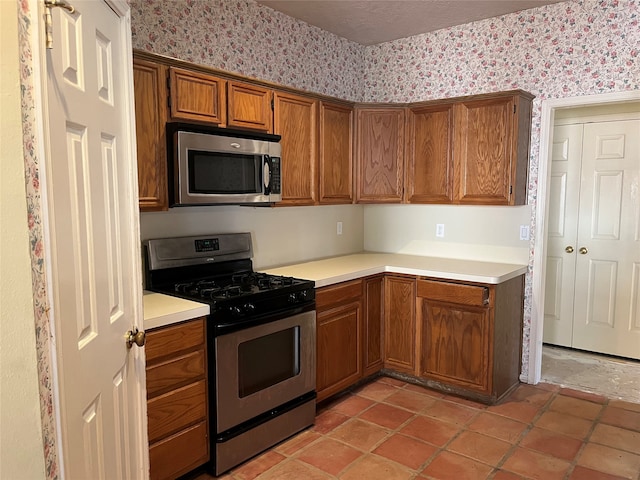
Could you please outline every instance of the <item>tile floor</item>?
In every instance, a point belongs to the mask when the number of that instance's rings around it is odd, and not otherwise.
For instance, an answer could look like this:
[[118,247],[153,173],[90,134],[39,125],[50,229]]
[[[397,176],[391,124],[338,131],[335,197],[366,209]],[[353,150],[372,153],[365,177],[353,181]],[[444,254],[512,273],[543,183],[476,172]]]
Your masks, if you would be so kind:
[[[489,479],[502,480],[531,479],[552,480],[556,479],[587,480],[640,479],[640,405],[547,384],[522,385],[499,405],[489,407],[385,377],[380,377],[372,382],[319,408],[314,426],[233,470],[220,478],[226,480],[327,480],[331,479],[360,480],[446,479],[459,480]],[[203,473],[197,480],[212,478]]]

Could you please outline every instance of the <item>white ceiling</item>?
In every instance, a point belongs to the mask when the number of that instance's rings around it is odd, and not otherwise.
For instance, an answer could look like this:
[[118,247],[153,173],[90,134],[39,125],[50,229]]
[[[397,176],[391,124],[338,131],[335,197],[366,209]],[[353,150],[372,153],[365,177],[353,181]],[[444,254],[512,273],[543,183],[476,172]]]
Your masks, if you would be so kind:
[[257,3],[264,5],[350,40],[363,45],[371,45],[433,31],[447,27],[459,25],[558,2],[564,0],[370,0],[366,1],[356,0],[257,0]]

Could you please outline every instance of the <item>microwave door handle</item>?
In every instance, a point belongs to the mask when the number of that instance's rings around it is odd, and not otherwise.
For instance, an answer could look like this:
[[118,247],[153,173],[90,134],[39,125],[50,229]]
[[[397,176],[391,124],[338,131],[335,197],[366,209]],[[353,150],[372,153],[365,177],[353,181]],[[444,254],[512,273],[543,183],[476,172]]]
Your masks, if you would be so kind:
[[272,168],[272,164],[270,156],[266,155],[264,156],[263,171],[263,180],[264,194],[269,196],[271,192]]

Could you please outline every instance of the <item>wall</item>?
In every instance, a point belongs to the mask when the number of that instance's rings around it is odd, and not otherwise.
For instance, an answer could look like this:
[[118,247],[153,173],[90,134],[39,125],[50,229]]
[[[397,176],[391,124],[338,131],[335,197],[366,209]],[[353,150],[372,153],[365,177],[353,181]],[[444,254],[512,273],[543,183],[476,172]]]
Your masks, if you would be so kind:
[[1,26],[0,31],[0,102],[2,114],[0,118],[0,155],[2,166],[0,181],[1,200],[0,205],[1,230],[0,243],[0,365],[0,478],[23,479],[45,478],[39,403],[34,313],[33,307],[25,188],[20,101],[20,80],[19,76],[17,3],[2,1],[0,5]]
[[[542,100],[640,89],[640,3],[636,0],[575,0],[555,4],[369,47],[365,49],[364,100],[369,101],[409,102],[514,89],[522,89],[535,94],[531,139],[528,202],[531,207],[531,232],[535,231],[535,211],[538,187],[538,159],[540,148],[540,117]],[[529,337],[531,318],[531,274],[527,276],[523,341],[523,379],[528,375]],[[532,267],[534,238],[530,242],[530,272]],[[495,210],[495,220],[500,218],[501,210]]]
[[[519,240],[520,225],[525,225],[528,230],[531,213],[530,206],[507,207],[433,205],[369,205],[364,207],[364,250],[444,257],[517,264],[527,264],[529,260],[529,241]],[[436,237],[436,224],[443,224],[445,234],[443,238]]]
[[[358,252],[362,250],[363,242],[363,206],[345,205],[340,206],[291,207],[281,208],[228,206],[173,208],[168,212],[146,213],[141,215],[141,235],[143,240],[177,235],[183,236],[213,233],[244,232],[252,232],[254,255],[253,260],[255,268],[264,268],[336,255]],[[335,233],[338,220],[343,222],[343,234],[339,236]]]
[[362,46],[271,9],[246,0],[131,0],[133,48],[145,50],[284,85],[350,100],[357,100],[361,97],[363,63]]
[[[508,237],[520,222],[529,223],[533,233],[535,225],[541,104],[543,99],[640,89],[640,37],[638,0],[573,0],[373,46],[361,47],[249,1],[226,1],[180,0],[172,3],[155,0],[133,0],[132,5],[133,47],[262,78],[291,86],[358,101],[380,101],[407,102],[521,88],[535,94],[532,126],[528,198],[530,213],[528,222],[519,217],[504,227]],[[427,248],[446,254],[465,241],[447,237],[445,242],[432,241],[432,229],[413,226],[402,205],[401,210],[387,210],[381,207],[365,207],[365,248],[396,248],[423,251]],[[528,353],[531,306],[531,278],[528,274],[526,291],[523,366],[523,379],[528,371]],[[402,216],[408,228],[382,242],[368,243],[380,232],[389,232]],[[504,245],[500,241],[486,252],[500,256],[515,247],[509,254],[519,258],[521,246]],[[502,220],[504,209],[493,207],[482,214],[488,225]],[[476,212],[464,210],[457,221],[460,226],[474,220]],[[534,241],[533,237],[528,245],[530,270]],[[403,234],[418,236],[409,242],[401,243]],[[419,214],[429,216],[434,211],[425,207]],[[387,220],[371,222],[379,213]],[[387,215],[391,211],[402,212],[401,216]]]

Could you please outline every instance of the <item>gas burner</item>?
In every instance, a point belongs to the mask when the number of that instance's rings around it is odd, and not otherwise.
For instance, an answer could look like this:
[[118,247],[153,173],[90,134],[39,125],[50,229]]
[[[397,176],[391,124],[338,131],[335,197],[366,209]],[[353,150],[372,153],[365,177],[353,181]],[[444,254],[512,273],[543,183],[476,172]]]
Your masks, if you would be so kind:
[[200,290],[205,289],[210,289],[219,288],[219,287],[214,280],[201,280],[196,283],[196,287]]
[[184,282],[182,283],[176,283],[174,286],[174,290],[175,292],[184,293],[189,293],[193,284],[193,282]]
[[200,296],[204,298],[213,299],[219,296],[222,289],[218,287],[214,287],[216,288],[204,288],[200,289],[199,294]]

